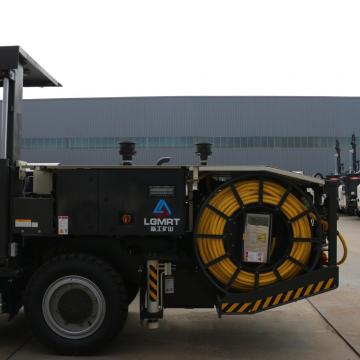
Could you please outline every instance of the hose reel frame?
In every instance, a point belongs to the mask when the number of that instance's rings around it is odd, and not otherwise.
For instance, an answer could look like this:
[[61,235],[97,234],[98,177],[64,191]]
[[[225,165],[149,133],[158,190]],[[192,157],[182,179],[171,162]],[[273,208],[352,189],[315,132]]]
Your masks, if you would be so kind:
[[[218,187],[206,198],[196,216],[195,231],[193,235],[195,252],[198,263],[204,274],[217,289],[226,294],[243,292],[243,290],[231,288],[241,270],[248,271],[254,274],[254,284],[252,291],[264,288],[287,280],[282,278],[277,270],[278,267],[287,260],[302,268],[303,272],[309,273],[315,269],[319,264],[323,241],[323,230],[320,221],[322,219],[311,198],[302,188],[283,177],[274,174],[266,175],[260,173],[257,175],[242,175],[228,181]],[[296,238],[292,235],[284,255],[272,265],[253,271],[255,269],[244,265],[244,262],[234,263],[236,269],[226,286],[212,275],[208,268],[213,265],[220,262],[226,258],[230,258],[230,254],[226,253],[218,258],[212,260],[205,264],[201,257],[197,241],[199,238],[218,239],[222,239],[224,243],[224,249],[227,234],[219,235],[203,234],[197,233],[200,220],[205,208],[209,208],[220,216],[226,215],[209,204],[216,195],[227,187],[234,189],[234,184],[246,181],[255,181],[259,182],[259,200],[258,204],[244,204],[236,190],[232,193],[241,207],[225,221],[231,220],[234,214],[239,212],[245,214],[255,208],[271,208],[272,212],[276,212],[286,219],[286,223],[289,227],[292,233],[291,223],[296,221],[306,216],[309,222],[311,231],[311,237],[307,238]],[[285,188],[285,192],[282,196],[280,202],[275,206],[263,203],[263,190],[265,181],[273,182]],[[280,209],[290,194],[293,194],[306,209],[304,213],[292,219],[288,220]],[[311,248],[308,264],[301,264],[291,257],[290,254],[294,242],[307,242],[311,243]],[[277,277],[277,282],[267,285],[259,286],[259,275],[270,271]],[[313,214],[313,219],[310,218],[310,213]]]

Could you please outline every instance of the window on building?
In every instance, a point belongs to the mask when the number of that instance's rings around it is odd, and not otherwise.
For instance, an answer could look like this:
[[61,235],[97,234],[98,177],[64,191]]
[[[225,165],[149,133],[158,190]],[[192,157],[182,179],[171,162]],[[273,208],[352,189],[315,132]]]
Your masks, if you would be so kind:
[[[200,142],[211,142],[215,148],[246,148],[251,147],[272,148],[276,147],[287,148],[327,148],[335,146],[336,137],[326,137],[316,136],[305,137],[257,136],[227,137],[209,137],[187,136],[181,136],[179,137],[124,137],[120,138],[116,137],[80,137],[58,138],[23,138],[21,144],[23,149],[39,150],[56,149],[60,150],[69,148],[72,149],[113,149],[118,148],[118,142],[125,140],[131,140],[135,142],[137,147],[142,148],[172,147],[179,148],[189,148]],[[339,139],[341,146],[345,147],[349,146],[351,139],[350,137],[340,137]]]

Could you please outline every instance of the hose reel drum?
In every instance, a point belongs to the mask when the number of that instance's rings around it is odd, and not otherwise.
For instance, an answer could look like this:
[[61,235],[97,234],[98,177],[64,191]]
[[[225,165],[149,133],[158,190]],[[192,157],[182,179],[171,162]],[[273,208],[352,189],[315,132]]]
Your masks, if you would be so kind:
[[[229,292],[250,291],[265,286],[274,284],[280,281],[289,280],[305,272],[313,270],[318,263],[321,251],[322,233],[319,216],[311,200],[305,192],[295,185],[285,180],[272,177],[247,177],[230,181],[213,191],[204,203],[198,215],[195,233],[194,232],[195,249],[201,266],[209,278],[220,291]],[[265,215],[270,218],[268,256],[265,261],[255,262],[245,261],[244,254],[244,236],[249,216],[256,218],[257,214]]]

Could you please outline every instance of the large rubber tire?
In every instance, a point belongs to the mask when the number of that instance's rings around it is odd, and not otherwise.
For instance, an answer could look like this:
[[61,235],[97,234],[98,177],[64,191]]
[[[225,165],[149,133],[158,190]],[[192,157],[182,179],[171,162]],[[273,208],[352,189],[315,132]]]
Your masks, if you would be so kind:
[[128,299],[128,303],[129,305],[133,302],[137,295],[139,291],[139,285],[131,282],[125,282],[125,286],[127,291]]
[[[25,312],[33,330],[34,335],[45,345],[58,353],[66,355],[90,355],[96,353],[118,334],[126,322],[128,311],[128,302],[127,293],[124,283],[119,275],[113,268],[103,261],[93,256],[85,254],[67,254],[52,259],[41,267],[34,273],[27,286],[24,299]],[[72,279],[79,279],[90,288],[96,289],[92,293],[85,286],[74,284],[79,287],[77,296],[80,296],[85,305],[90,309],[82,320],[70,320],[70,325],[67,317],[71,316],[75,317],[84,312],[81,300],[74,304],[74,292]],[[82,327],[85,322],[85,328],[89,323],[88,333],[83,334],[79,337],[70,336],[62,330],[67,330],[69,326]],[[86,316],[94,316],[97,314],[96,320],[91,323]],[[63,285],[64,279],[70,284]],[[54,290],[52,297],[48,293]],[[63,318],[61,309],[65,310]],[[95,322],[96,328],[91,327]]]

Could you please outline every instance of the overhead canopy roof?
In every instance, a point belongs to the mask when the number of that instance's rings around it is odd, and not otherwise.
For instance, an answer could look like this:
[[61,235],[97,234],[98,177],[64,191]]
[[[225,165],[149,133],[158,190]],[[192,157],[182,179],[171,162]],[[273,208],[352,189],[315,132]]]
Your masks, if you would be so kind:
[[[61,86],[61,84],[57,81],[49,74],[31,57],[19,46],[2,46],[0,49],[0,72],[18,68],[19,64],[23,65],[24,71],[24,76],[23,87],[40,87]],[[0,84],[1,87],[1,81]]]

